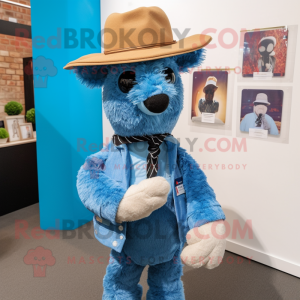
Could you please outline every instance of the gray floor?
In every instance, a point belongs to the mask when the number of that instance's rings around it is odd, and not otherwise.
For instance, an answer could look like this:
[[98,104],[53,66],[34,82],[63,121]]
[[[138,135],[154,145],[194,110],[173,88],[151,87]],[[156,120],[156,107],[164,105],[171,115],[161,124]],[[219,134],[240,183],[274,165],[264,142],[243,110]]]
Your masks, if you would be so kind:
[[[102,299],[102,282],[109,255],[109,249],[103,246],[93,238],[81,237],[78,230],[74,231],[75,237],[67,239],[62,237],[62,231],[59,239],[51,239],[45,236],[45,232],[38,233],[34,238],[32,229],[39,226],[39,220],[38,205],[34,205],[8,215],[0,217],[0,300],[36,299],[51,300],[55,299],[62,300]],[[224,263],[218,268],[213,270],[184,268],[183,280],[185,288],[186,299],[225,300],[275,300],[279,299],[290,300],[300,300],[300,279],[257,263],[244,260],[242,263],[237,263],[238,256],[227,252],[224,259],[234,263]],[[39,246],[51,250],[56,261],[53,266],[47,266],[45,277],[33,277],[33,265],[26,265],[23,260],[28,251]],[[25,220],[28,225],[25,236],[15,236],[15,220]],[[144,300],[147,289],[146,279],[147,270],[145,270],[140,281],[144,288]],[[87,231],[92,237],[92,227]],[[75,263],[71,263],[69,259],[75,258]]]

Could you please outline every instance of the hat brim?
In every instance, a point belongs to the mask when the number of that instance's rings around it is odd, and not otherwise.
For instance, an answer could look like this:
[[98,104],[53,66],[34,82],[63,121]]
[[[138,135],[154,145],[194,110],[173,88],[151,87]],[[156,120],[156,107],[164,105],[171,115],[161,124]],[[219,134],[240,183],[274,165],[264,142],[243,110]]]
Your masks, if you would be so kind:
[[265,40],[269,39],[273,41],[274,45],[274,48],[276,46],[276,42],[277,42],[275,37],[271,36],[268,36],[263,38],[259,41],[258,45],[259,44],[264,40]]
[[259,100],[256,100],[252,103],[255,104],[253,103],[263,104],[268,106],[272,103],[267,102],[263,102]]
[[132,63],[136,62],[153,60],[163,58],[174,56],[195,51],[204,47],[210,43],[212,39],[209,35],[197,34],[183,39],[173,44],[166,46],[161,47],[143,48],[136,49],[132,50],[113,53],[109,54],[99,53],[91,54],[83,56],[76,60],[72,61],[65,66],[64,69],[72,69],[75,67],[84,66],[107,65],[125,63]]
[[203,91],[204,92],[207,88],[211,86],[215,88],[216,91],[218,88],[218,86],[211,84],[207,84],[209,85],[204,86]]

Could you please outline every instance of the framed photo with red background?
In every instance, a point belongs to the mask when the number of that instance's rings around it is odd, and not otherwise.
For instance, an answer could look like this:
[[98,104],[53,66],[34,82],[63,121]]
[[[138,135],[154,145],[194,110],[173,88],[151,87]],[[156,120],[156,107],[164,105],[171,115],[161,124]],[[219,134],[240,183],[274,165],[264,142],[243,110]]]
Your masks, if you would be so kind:
[[286,26],[267,30],[258,30],[247,32],[244,35],[243,61],[242,70],[242,77],[252,77],[257,74],[268,73],[274,77],[284,77],[286,72],[287,53],[288,43],[288,30]]

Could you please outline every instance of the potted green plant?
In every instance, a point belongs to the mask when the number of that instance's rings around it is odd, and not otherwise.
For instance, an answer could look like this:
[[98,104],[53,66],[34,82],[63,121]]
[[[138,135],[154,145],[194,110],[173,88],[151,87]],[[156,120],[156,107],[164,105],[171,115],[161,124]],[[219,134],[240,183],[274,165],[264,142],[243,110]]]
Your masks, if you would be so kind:
[[35,122],[35,109],[33,108],[29,110],[28,110],[26,114],[26,118],[27,122],[32,123],[33,129],[33,131],[36,131]]
[[5,106],[5,111],[7,114],[8,115],[19,115],[23,110],[23,106],[19,103],[15,101],[12,101],[8,102]]
[[6,129],[4,128],[0,128],[0,144],[3,144],[7,142],[9,135]]

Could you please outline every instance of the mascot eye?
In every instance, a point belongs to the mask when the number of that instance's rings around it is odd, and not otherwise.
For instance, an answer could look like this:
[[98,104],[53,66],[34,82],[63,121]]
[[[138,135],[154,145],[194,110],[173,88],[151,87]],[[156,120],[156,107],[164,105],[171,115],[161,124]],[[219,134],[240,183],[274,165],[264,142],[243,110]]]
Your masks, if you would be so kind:
[[264,52],[265,51],[265,47],[264,46],[260,46],[259,49],[260,52]]
[[166,76],[165,77],[168,83],[175,83],[176,77],[172,69],[170,68],[165,69],[163,72]]
[[270,52],[272,52],[274,48],[273,44],[271,42],[267,47],[267,51]]
[[135,72],[131,71],[126,71],[122,73],[119,78],[118,83],[120,90],[124,93],[128,93],[133,87],[136,84],[135,79]]

